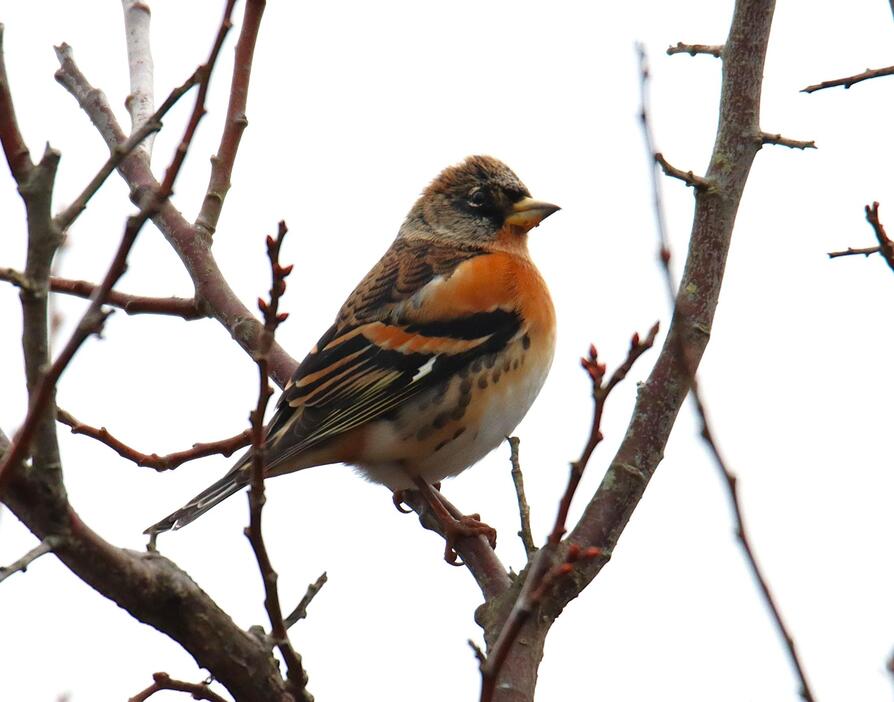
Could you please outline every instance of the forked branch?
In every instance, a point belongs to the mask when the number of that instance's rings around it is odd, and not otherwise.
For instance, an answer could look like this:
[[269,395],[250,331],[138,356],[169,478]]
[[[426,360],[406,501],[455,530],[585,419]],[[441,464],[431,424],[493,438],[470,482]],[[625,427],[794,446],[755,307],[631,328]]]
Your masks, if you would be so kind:
[[268,302],[259,298],[258,305],[264,319],[263,338],[259,341],[256,361],[259,378],[259,388],[257,404],[251,415],[251,428],[252,458],[249,497],[250,519],[245,533],[251,544],[261,573],[265,594],[264,605],[270,620],[272,642],[280,651],[286,664],[288,686],[295,698],[312,702],[312,698],[306,688],[308,678],[299,655],[291,645],[282,612],[278,589],[278,575],[274,569],[264,540],[262,528],[262,515],[265,502],[265,473],[266,455],[264,417],[269,399],[272,393],[268,379],[267,354],[272,344],[276,329],[289,315],[279,312],[279,303],[286,286],[285,280],[292,270],[292,266],[282,266],[278,260],[283,239],[288,230],[284,222],[280,222],[276,239],[267,237],[267,250],[271,268],[272,283]]

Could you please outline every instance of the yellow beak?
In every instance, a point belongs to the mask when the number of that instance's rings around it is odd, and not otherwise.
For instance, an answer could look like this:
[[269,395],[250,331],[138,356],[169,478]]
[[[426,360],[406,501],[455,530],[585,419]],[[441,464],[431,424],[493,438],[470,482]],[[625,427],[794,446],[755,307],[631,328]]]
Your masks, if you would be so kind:
[[522,228],[527,231],[536,226],[543,220],[560,209],[559,206],[549,203],[535,200],[531,198],[525,198],[513,205],[505,220],[506,224],[517,226]]

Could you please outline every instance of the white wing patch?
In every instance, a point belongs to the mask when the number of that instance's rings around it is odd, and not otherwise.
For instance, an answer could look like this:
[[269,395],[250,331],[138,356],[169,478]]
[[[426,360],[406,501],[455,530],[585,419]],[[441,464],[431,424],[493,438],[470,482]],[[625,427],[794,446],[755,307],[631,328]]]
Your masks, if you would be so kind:
[[411,383],[415,382],[429,374],[432,370],[437,359],[438,359],[439,355],[434,355],[422,366],[419,369],[414,375],[411,380]]

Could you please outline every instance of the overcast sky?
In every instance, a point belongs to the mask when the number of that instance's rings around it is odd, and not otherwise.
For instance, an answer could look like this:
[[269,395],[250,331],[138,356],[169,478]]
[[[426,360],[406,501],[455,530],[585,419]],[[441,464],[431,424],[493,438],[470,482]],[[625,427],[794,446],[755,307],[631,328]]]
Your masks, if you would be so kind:
[[[269,2],[257,49],[245,136],[213,250],[238,295],[249,303],[269,287],[263,241],[281,218],[292,227],[282,258],[296,265],[283,306],[292,316],[277,338],[300,358],[324,331],[345,296],[387,247],[416,196],[442,168],[473,153],[491,153],[511,166],[536,196],[564,208],[531,234],[531,252],[552,289],[560,326],[554,367],[541,396],[518,430],[536,539],[546,538],[570,461],[580,454],[591,419],[590,387],[577,361],[593,341],[611,368],[622,360],[630,335],[670,316],[657,259],[648,167],[638,123],[637,40],[649,48],[653,77],[652,119],[658,147],[677,168],[704,172],[716,129],[720,62],[709,57],[665,56],[676,41],[721,44],[730,24],[732,1],[662,1],[628,3],[422,2]],[[766,66],[761,123],[765,131],[817,142],[816,152],[767,147],[758,154],[742,201],[714,332],[699,374],[721,446],[736,472],[754,545],[820,700],[890,700],[885,662],[894,648],[891,421],[894,276],[879,258],[827,260],[826,251],[875,243],[861,208],[878,199],[883,220],[894,226],[891,168],[894,77],[805,96],[800,88],[894,62],[894,24],[888,2],[779,2]],[[735,539],[723,485],[700,441],[687,403],[652,483],[605,570],[552,628],[540,673],[539,700],[797,700],[797,682]],[[324,569],[330,580],[294,633],[317,700],[477,700],[479,675],[466,639],[482,640],[472,616],[480,594],[469,573],[442,562],[442,541],[391,506],[390,494],[340,467],[325,467],[269,483],[266,535],[288,610]],[[255,367],[217,323],[114,314],[103,337],[86,344],[60,382],[58,404],[85,422],[104,426],[141,451],[164,453],[239,432],[256,397]],[[123,700],[147,685],[158,669],[192,681],[205,676],[181,648],[89,589],[50,556],[0,585],[0,699],[33,702]],[[47,141],[62,151],[56,205],[74,198],[106,157],[103,143],[71,97],[55,82],[53,45],[67,41],[88,78],[105,92],[125,125],[128,76],[119,3],[1,2],[6,62],[22,129],[35,157]],[[72,503],[88,524],[117,545],[141,549],[144,529],[226,471],[230,461],[216,456],[164,474],[136,467],[96,442],[61,431],[65,476]],[[159,545],[243,626],[265,623],[260,579],[245,537],[246,501],[239,495]],[[183,81],[207,54],[223,3],[154,0],[152,34],[158,98]],[[443,489],[452,501],[498,528],[500,557],[518,569],[523,563],[505,445]],[[104,273],[131,207],[122,180],[112,179],[73,228],[59,270],[66,277],[96,280]],[[191,220],[197,212],[219,135],[237,26],[228,39],[203,122],[173,199]],[[0,426],[11,435],[25,416],[17,291],[0,286]],[[189,279],[158,231],[145,228],[119,289],[140,294],[191,295]],[[652,350],[611,398],[604,421],[605,441],[591,461],[571,517],[596,488],[628,422],[636,387],[658,355]],[[0,173],[0,267],[24,267],[24,211],[5,165]],[[682,263],[691,223],[692,191],[668,179],[663,185],[676,262]],[[11,514],[0,513],[0,563],[12,562],[37,542]],[[167,165],[190,99],[180,105],[155,142],[155,171]],[[85,305],[60,298],[64,340]]]

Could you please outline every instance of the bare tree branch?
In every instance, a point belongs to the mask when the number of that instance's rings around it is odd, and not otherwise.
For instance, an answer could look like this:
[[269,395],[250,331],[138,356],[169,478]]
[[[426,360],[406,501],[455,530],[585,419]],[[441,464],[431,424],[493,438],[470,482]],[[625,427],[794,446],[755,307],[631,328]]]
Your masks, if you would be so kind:
[[842,78],[831,80],[808,86],[800,91],[804,93],[812,93],[817,91],[840,86],[848,89],[858,83],[875,78],[882,77],[894,74],[894,66],[890,66],[878,69],[867,69],[862,73]]
[[800,695],[805,702],[814,702],[815,697],[810,686],[794,640],[781,615],[781,611],[770,589],[766,578],[757,562],[744,520],[738,490],[737,476],[731,471],[723,458],[715,441],[701,396],[694,384],[692,394],[701,423],[701,435],[709,447],[712,455],[727,484],[728,492],[736,523],[736,534],[745,552],[747,560],[778,630],[785,644],[793,666],[800,682]]
[[875,202],[871,205],[866,205],[865,210],[867,220],[871,225],[879,243],[879,250],[889,267],[894,271],[894,242],[888,237],[884,228],[879,218],[879,203]]
[[26,180],[33,166],[28,149],[19,129],[8,80],[5,65],[3,41],[4,25],[0,22],[0,141],[11,172],[16,182],[20,184]]
[[307,591],[293,611],[284,619],[284,625],[287,630],[299,621],[307,617],[307,608],[328,580],[327,572],[323,572],[316,581],[308,585]]
[[264,418],[267,405],[272,392],[268,382],[267,353],[271,346],[277,326],[287,318],[288,314],[278,312],[280,299],[285,290],[285,280],[292,270],[292,266],[280,266],[279,255],[283,239],[288,230],[284,222],[279,222],[277,238],[267,237],[267,250],[271,268],[272,281],[269,302],[259,299],[258,304],[264,318],[263,337],[259,342],[259,352],[256,359],[259,375],[259,388],[257,404],[251,415],[251,431],[252,455],[250,489],[248,494],[250,521],[245,531],[254,552],[262,578],[265,594],[264,604],[270,620],[272,642],[278,648],[286,664],[288,687],[297,699],[313,702],[313,698],[306,689],[308,678],[300,656],[291,645],[282,612],[278,589],[278,575],[274,569],[266,547],[262,529],[262,512],[266,501],[265,489],[266,445]]
[[[695,214],[687,259],[675,305],[675,313],[665,342],[649,378],[640,387],[631,423],[602,483],[568,539],[571,543],[612,549],[660,461],[671,428],[689,390],[691,373],[695,370],[706,347],[720,291],[735,215],[754,157],[758,149],[760,93],[764,62],[775,3],[771,0],[737,0],[723,55],[723,75],[717,136],[705,181],[710,187],[695,190]],[[587,576],[570,584],[563,581],[557,587],[560,593],[555,604],[557,614],[603,566],[596,560],[579,568]],[[685,348],[690,365],[682,363],[678,349]]]
[[864,209],[867,220],[872,227],[879,245],[865,248],[851,248],[841,251],[828,252],[829,258],[833,258],[856,255],[868,256],[876,253],[880,253],[890,268],[894,271],[894,242],[887,235],[884,227],[879,218],[879,203],[875,202],[870,205],[866,205]]
[[71,433],[85,435],[107,445],[122,457],[142,467],[150,467],[160,472],[174,469],[186,462],[213,455],[219,454],[228,457],[237,450],[250,444],[250,432],[247,430],[228,438],[211,442],[194,444],[192,448],[159,456],[157,453],[146,454],[132,448],[115,437],[104,427],[97,428],[79,421],[69,413],[57,407],[57,420],[71,428]]
[[858,255],[862,255],[866,257],[876,253],[880,253],[881,250],[879,246],[872,246],[874,247],[860,248],[853,248],[849,247],[848,249],[841,251],[828,252],[828,256],[830,259],[840,257]]
[[[25,274],[28,284],[23,290],[24,329],[23,340],[26,363],[26,377],[32,400],[30,410],[38,419],[33,444],[19,435],[15,443],[6,446],[2,461],[15,467],[22,461],[10,458],[17,444],[33,456],[30,470],[8,470],[1,495],[4,503],[38,538],[59,537],[61,541],[54,551],[58,558],[83,581],[145,623],[150,624],[181,644],[196,660],[199,665],[208,669],[236,698],[258,702],[284,702],[288,697],[284,682],[265,642],[240,629],[187,575],[168,560],[156,554],[134,552],[112,546],[88,528],[69,504],[62,479],[52,411],[54,398],[43,404],[49,412],[34,412],[37,386],[48,379],[47,322],[46,293],[52,256],[59,235],[52,222],[50,196],[58,154],[49,150],[39,165],[13,171],[28,179],[21,191],[26,203],[29,232],[29,251]],[[181,147],[160,188],[139,190],[137,199],[144,204],[141,214],[170,189],[198,119],[205,96],[202,90]],[[233,5],[230,0],[210,57],[217,57]],[[14,138],[3,143],[11,145],[12,163],[23,163]],[[94,298],[100,302],[111,284],[100,286]],[[201,78],[206,83],[212,65],[209,59]],[[125,161],[140,161],[139,154],[131,154]],[[98,100],[96,95],[84,95],[85,100]],[[0,97],[0,110],[11,107],[11,103],[4,106]]]
[[525,495],[523,474],[520,466],[519,451],[520,438],[513,436],[507,438],[510,448],[511,473],[518,504],[520,520],[520,530],[517,535],[521,538],[528,559],[536,550],[530,524],[530,508]]
[[59,541],[58,537],[48,536],[36,547],[8,566],[0,567],[0,583],[10,576],[17,572],[25,572],[31,563],[42,556],[52,551]]
[[[107,305],[121,309],[129,315],[142,314],[153,314],[179,317],[185,320],[193,320],[207,317],[195,300],[176,297],[163,298],[133,295],[111,290],[106,300]],[[85,299],[91,299],[99,285],[88,281],[49,277],[49,288],[51,292],[65,294]],[[19,288],[29,288],[29,282],[24,273],[8,268],[0,270],[0,281],[8,282]]]
[[[524,584],[507,618],[481,667],[482,683],[480,702],[492,702],[495,698],[498,680],[502,673],[510,652],[524,626],[534,614],[544,598],[558,580],[572,572],[575,564],[583,559],[589,560],[602,556],[607,561],[610,555],[599,548],[591,546],[583,550],[576,544],[567,549],[557,564],[556,557],[564,534],[571,503],[593,451],[602,440],[601,425],[605,402],[611,392],[627,375],[638,358],[653,346],[659,327],[657,322],[642,342],[638,334],[634,334],[625,360],[604,383],[606,366],[598,362],[596,347],[591,346],[588,357],[581,360],[590,377],[593,389],[594,411],[590,435],[580,458],[571,464],[565,492],[561,499],[553,528],[544,547],[535,554],[527,569]],[[512,670],[504,678],[515,679],[522,671]]]
[[693,188],[697,191],[704,190],[709,187],[709,183],[705,179],[695,175],[692,171],[684,171],[673,166],[667,161],[661,153],[655,153],[654,158],[666,175],[681,180],[688,186]]
[[[461,538],[453,545],[456,551],[476,581],[486,601],[504,594],[510,589],[512,582],[506,569],[484,536]],[[445,536],[440,524],[417,491],[411,490],[406,493],[404,502],[416,512],[423,527]],[[437,497],[444,505],[448,512],[458,519],[463,513],[446,499],[440,492],[436,491]]]
[[[153,220],[180,258],[195,285],[198,304],[223,325],[242,348],[254,357],[261,327],[258,321],[234,293],[219,268],[211,250],[211,239],[199,233],[170,202],[166,202]],[[109,148],[113,149],[126,139],[104,95],[90,84],[75,64],[70,49],[63,46],[63,50],[58,52],[61,66],[55,78],[69,91],[89,117]],[[119,172],[131,189],[131,199],[139,204],[143,192],[150,192],[160,187],[145,159],[136,152],[119,164]],[[270,350],[268,366],[273,380],[281,387],[287,384],[298,363],[275,342]]]
[[243,132],[248,124],[246,113],[247,102],[254,50],[266,0],[247,0],[240,35],[235,50],[236,54],[231,84],[230,95],[225,124],[217,154],[211,158],[212,167],[208,186],[204,201],[194,226],[209,237],[214,235],[226,196],[230,188],[230,178]]
[[[738,494],[736,477],[728,468],[721,456],[710,426],[695,369],[689,365],[686,349],[680,347],[677,351],[682,361],[688,368],[691,386],[690,390],[701,424],[701,435],[708,445],[717,466],[723,476],[728,488],[728,496],[731,502],[736,523],[736,533],[766,603],[788,650],[790,658],[801,683],[801,696],[808,702],[814,700],[792,636],[784,623],[778,606],[770,591],[767,581],[756,560],[744,521]],[[674,285],[674,277],[670,265],[671,256],[664,227],[663,205],[660,192],[656,189],[654,195],[659,246],[659,254],[671,305],[678,295]],[[644,138],[648,148],[652,148],[652,136],[646,108],[648,91],[648,71],[644,69],[641,73],[641,90],[643,97],[642,119]],[[641,62],[645,65],[645,55],[641,52]]]
[[718,58],[722,57],[723,45],[686,44],[679,41],[676,45],[669,46],[666,51],[667,55],[683,54],[684,53],[694,56],[701,54],[708,55]]
[[128,700],[128,702],[144,702],[158,692],[165,691],[176,691],[189,693],[193,700],[205,700],[211,702],[226,702],[226,700],[211,690],[206,683],[194,683],[173,679],[165,672],[153,673],[153,684]]
[[128,702],[144,702],[158,692],[165,691],[176,691],[189,693],[193,700],[205,700],[211,702],[226,702],[226,700],[214,692],[204,683],[194,683],[173,679],[165,672],[153,673],[153,684],[128,700]]
[[[150,35],[151,12],[149,6],[140,0],[122,0],[130,80],[130,93],[125,102],[132,120],[132,133],[139,132],[150,119],[154,111],[154,66],[151,52]],[[153,137],[151,133],[141,148],[149,159],[151,158]]]
[[[128,218],[124,233],[114,258],[102,282],[95,292],[88,307],[72,335],[50,367],[30,389],[29,408],[23,425],[14,438],[12,445],[0,463],[0,491],[3,486],[5,475],[24,458],[40,423],[53,422],[53,417],[43,418],[44,411],[53,399],[57,381],[85,340],[102,329],[107,314],[102,311],[105,299],[127,268],[127,258],[139,232],[150,217],[159,212],[170,196],[199,122],[205,113],[205,102],[210,76],[230,24],[229,17],[235,0],[229,0],[228,11],[215,39],[208,61],[197,69],[181,86],[172,91],[151,121],[157,121],[157,115],[166,113],[180,98],[194,86],[199,86],[196,101],[183,136],[161,184],[142,198],[139,212]],[[47,269],[36,274],[30,273],[26,264],[26,278],[40,282],[41,289],[48,285],[50,263],[61,236],[51,219],[45,226],[52,230],[53,246],[46,261],[40,265]],[[49,241],[51,237],[48,232],[30,240]],[[29,226],[41,220],[42,216],[32,216],[29,210]],[[52,191],[52,180],[46,188],[47,208]],[[20,186],[20,190],[28,207],[29,193]],[[43,325],[47,316],[44,308],[43,317]],[[45,294],[41,305],[46,306]],[[58,152],[54,158],[58,164]],[[34,357],[45,357],[45,353]]]
[[805,141],[791,139],[784,137],[780,134],[770,134],[762,131],[760,136],[762,144],[767,144],[778,145],[790,148],[803,150],[808,149],[816,149],[815,140]]
[[167,110],[175,105],[176,99],[165,103],[165,108],[154,115],[150,115],[123,144],[115,147],[107,160],[77,198],[63,211],[58,214],[55,219],[55,224],[61,231],[65,231],[86,208],[88,202],[104,183],[108,177],[126,156],[161,128],[161,119]]

